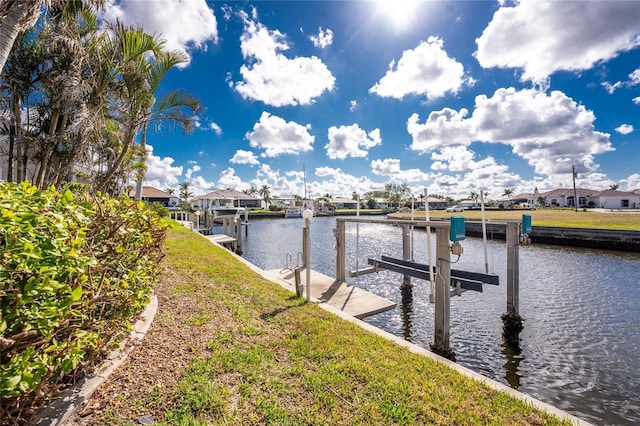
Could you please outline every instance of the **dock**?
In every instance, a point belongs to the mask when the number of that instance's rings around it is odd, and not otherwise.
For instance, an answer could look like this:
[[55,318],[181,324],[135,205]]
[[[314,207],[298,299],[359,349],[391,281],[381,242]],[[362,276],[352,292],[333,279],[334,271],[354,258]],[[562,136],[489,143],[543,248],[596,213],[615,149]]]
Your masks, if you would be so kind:
[[225,234],[216,234],[212,235],[205,235],[205,237],[214,243],[217,243],[222,245],[236,242],[236,238],[229,236]]
[[[311,297],[332,306],[347,314],[354,317],[360,319],[395,308],[397,304],[367,291],[354,286],[348,286],[345,282],[341,282],[333,278],[313,270],[311,270]],[[264,271],[263,276],[271,280],[281,283],[295,292],[295,276],[293,270],[289,269],[284,269],[280,270],[272,270]],[[300,276],[305,278],[306,270],[302,267]],[[303,285],[305,282],[304,278],[302,278]]]

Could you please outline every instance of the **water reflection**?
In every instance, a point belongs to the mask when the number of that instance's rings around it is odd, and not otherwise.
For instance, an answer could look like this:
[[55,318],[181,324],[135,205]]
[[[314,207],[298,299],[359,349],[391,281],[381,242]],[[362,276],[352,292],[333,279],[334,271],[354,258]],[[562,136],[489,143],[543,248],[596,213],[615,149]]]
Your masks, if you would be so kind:
[[[519,350],[504,346],[500,315],[506,311],[506,253],[504,241],[489,240],[488,247],[490,270],[500,276],[501,286],[484,286],[483,293],[469,292],[451,299],[451,325],[450,346],[455,350],[458,363],[596,424],[640,424],[640,356],[640,279],[640,254],[592,250],[534,244],[520,249],[520,313],[525,320]],[[402,275],[385,271],[348,279],[350,283],[397,303],[398,308],[365,319],[368,323],[426,348],[433,339],[433,306],[428,301],[429,283],[412,278],[412,288],[402,290]],[[283,268],[286,253],[300,251],[303,221],[294,219],[252,220],[249,239],[243,239],[244,257],[264,270]],[[347,270],[366,265],[368,259],[382,256],[402,257],[402,229],[383,225],[361,225],[357,233],[355,225],[347,224]],[[335,276],[335,239],[332,233],[336,218],[315,218],[311,225],[312,252],[311,267],[327,275]],[[468,238],[462,242],[465,251],[455,269],[484,272],[482,240]],[[426,232],[418,230],[414,235],[414,260],[426,264]],[[355,234],[359,234],[359,249],[356,263]]]
[[523,358],[521,349],[518,345],[514,345],[504,342],[502,344],[502,349],[501,353],[506,360],[504,365],[505,375],[504,377],[512,389],[520,389],[520,376],[518,370],[519,365]]

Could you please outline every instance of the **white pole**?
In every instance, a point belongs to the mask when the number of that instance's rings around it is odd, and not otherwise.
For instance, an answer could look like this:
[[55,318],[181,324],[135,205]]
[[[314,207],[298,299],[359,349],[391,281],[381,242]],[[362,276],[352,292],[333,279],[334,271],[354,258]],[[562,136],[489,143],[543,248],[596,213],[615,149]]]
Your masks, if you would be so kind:
[[[411,229],[411,233],[410,248],[411,252],[410,257],[411,257],[411,261],[414,261],[414,238],[413,240],[414,234],[414,225],[412,224],[410,228]],[[411,196],[411,220],[413,223],[414,219],[414,200],[415,198],[413,194]]]
[[480,190],[481,208],[481,217],[483,240],[484,257],[485,263],[485,274],[489,274],[488,262],[487,247],[486,227],[485,218],[484,190]]
[[303,250],[303,254],[306,271],[306,297],[308,302],[312,301],[311,300],[311,276],[310,253],[311,249],[310,234],[310,223],[313,216],[313,212],[309,209],[305,209],[302,214],[305,221],[304,236],[303,241],[304,245]]
[[430,285],[429,302],[434,304],[435,292],[435,285],[433,268],[432,257],[431,232],[430,225],[429,202],[428,194],[428,190],[426,187],[424,190],[425,204],[425,217],[426,223],[427,245],[428,264],[429,268]]
[[[355,267],[356,275],[359,271],[359,223],[356,223],[356,256]],[[356,215],[359,219],[360,213],[360,198],[358,193],[357,196],[357,213]]]

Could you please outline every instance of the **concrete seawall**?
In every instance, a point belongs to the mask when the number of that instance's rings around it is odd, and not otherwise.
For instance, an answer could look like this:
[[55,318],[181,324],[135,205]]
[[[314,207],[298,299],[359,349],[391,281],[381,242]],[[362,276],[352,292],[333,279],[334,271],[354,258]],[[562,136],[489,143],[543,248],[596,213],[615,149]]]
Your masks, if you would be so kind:
[[[581,228],[542,226],[534,225],[530,236],[533,243],[538,243],[613,250],[640,252],[640,231],[625,230]],[[506,225],[502,223],[494,223],[486,222],[487,238],[504,240],[506,236]],[[480,222],[465,221],[466,235],[476,237],[482,237],[482,228]]]

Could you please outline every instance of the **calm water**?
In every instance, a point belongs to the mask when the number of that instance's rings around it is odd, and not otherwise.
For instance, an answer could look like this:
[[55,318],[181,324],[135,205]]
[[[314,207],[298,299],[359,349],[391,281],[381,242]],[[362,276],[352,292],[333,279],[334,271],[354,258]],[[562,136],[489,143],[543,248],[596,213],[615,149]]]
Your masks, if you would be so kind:
[[[525,320],[519,351],[515,352],[503,343],[501,314],[506,311],[506,253],[504,241],[492,241],[489,234],[488,253],[490,270],[500,275],[501,286],[484,285],[484,293],[468,292],[451,299],[451,347],[455,351],[458,363],[593,423],[619,425],[640,424],[640,254],[536,245],[520,248],[520,313]],[[350,283],[398,303],[397,309],[365,319],[371,324],[426,348],[433,339],[433,305],[428,303],[429,282],[413,279],[413,302],[403,306],[399,289],[402,279],[399,273],[385,272],[346,279]],[[248,239],[243,239],[244,257],[262,269],[284,268],[286,252],[296,254],[301,248],[302,219],[258,219],[251,222]],[[368,257],[378,258],[382,255],[402,257],[402,232],[400,228],[362,223],[359,228],[359,265],[364,268]],[[312,248],[311,263],[313,269],[335,277],[335,241],[332,230],[336,225],[335,218],[314,218],[311,227]],[[464,253],[454,268],[484,273],[484,255],[481,239],[468,238],[462,242]],[[426,232],[417,230],[413,233],[414,260],[426,264]],[[347,224],[347,269],[355,269],[356,224]]]

